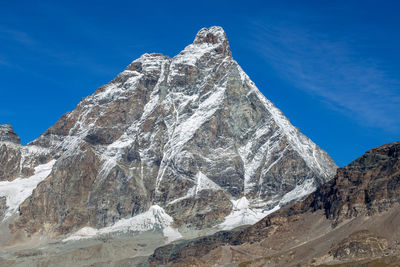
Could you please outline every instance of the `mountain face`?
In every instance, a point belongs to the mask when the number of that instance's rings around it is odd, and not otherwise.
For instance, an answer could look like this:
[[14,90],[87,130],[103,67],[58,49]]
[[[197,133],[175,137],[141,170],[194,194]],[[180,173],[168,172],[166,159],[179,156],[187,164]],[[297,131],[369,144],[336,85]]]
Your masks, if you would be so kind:
[[[19,211],[11,227],[13,233],[22,230],[30,234],[45,232],[55,235],[68,234],[85,227],[94,230],[118,224],[122,220],[141,215],[155,206],[173,220],[173,226],[181,230],[210,228],[218,225],[224,229],[255,222],[274,209],[302,198],[333,177],[337,166],[327,154],[290,124],[289,120],[270,102],[261,93],[232,57],[227,38],[221,27],[200,29],[193,43],[173,58],[157,54],[145,54],[133,62],[113,80],[82,100],[73,111],[69,112],[37,139],[25,146],[19,145],[19,140],[9,127],[1,127],[1,163],[8,167],[0,174],[0,180],[8,180],[8,184],[0,185],[0,196],[7,197],[6,209],[9,214]],[[36,182],[30,184],[31,195],[9,204],[10,197],[1,186],[19,188],[20,184],[34,178]]]
[[213,235],[187,241],[180,241],[157,249],[150,259],[151,266],[169,263],[173,266],[182,266],[187,263],[193,266],[212,266],[220,264],[234,264],[242,266],[328,266],[375,266],[400,266],[400,141],[372,149],[346,167],[338,169],[335,178],[320,187],[303,201],[285,207],[267,216],[256,224],[240,230],[219,232]]

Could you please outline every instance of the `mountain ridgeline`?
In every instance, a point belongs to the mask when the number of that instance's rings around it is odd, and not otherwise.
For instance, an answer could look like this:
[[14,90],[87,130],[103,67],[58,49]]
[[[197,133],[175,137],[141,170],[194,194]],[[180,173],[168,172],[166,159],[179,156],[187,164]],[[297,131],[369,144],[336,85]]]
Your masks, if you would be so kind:
[[99,229],[111,226],[122,220],[137,216],[151,210],[173,219],[170,226],[182,231],[209,229],[223,225],[226,229],[245,224],[254,223],[272,210],[301,199],[334,176],[337,167],[328,155],[292,125],[279,109],[266,99],[233,58],[226,35],[221,27],[201,28],[193,42],[173,58],[157,54],[145,54],[134,61],[112,81],[96,90],[94,94],[83,99],[74,110],[65,114],[58,122],[29,144],[22,146],[10,126],[1,126],[0,131],[0,163],[7,168],[0,171],[0,180],[11,182],[7,186],[17,185],[34,177],[36,182],[26,196],[11,203],[9,196],[0,189],[0,197],[6,197],[3,206],[3,218],[14,218],[10,227],[12,232],[24,231],[29,234],[50,233],[54,236],[70,234],[84,227]]

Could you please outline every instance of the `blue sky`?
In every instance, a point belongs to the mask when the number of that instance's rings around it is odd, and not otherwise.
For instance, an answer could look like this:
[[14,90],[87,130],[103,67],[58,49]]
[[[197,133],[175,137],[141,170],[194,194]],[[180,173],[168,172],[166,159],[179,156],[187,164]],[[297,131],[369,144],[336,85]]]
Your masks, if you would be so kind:
[[249,1],[202,1],[198,3],[187,1],[153,1],[149,3],[135,1],[2,1],[0,12],[0,123],[11,123],[24,144],[31,141],[56,122],[61,115],[73,109],[81,98],[93,93],[97,87],[111,80],[132,61],[144,53],[159,52],[172,57],[193,41],[195,35],[200,28],[220,24],[226,31],[234,57],[267,98],[271,100],[300,130],[330,154],[340,167],[347,164],[371,148],[386,143],[400,140],[400,29],[400,2],[394,1]]

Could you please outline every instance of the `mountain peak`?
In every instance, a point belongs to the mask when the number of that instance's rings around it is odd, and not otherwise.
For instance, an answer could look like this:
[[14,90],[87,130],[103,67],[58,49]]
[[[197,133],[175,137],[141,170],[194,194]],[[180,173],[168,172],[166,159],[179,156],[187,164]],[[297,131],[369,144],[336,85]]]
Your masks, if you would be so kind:
[[206,43],[215,44],[220,43],[227,42],[227,38],[225,33],[222,27],[218,26],[213,26],[209,28],[203,28],[198,32],[194,41],[194,44]]
[[219,53],[231,55],[231,52],[229,47],[229,43],[227,38],[225,32],[222,27],[218,26],[213,26],[209,28],[202,28],[197,34],[193,43],[195,45],[207,44],[212,45],[217,45],[219,49],[217,49],[218,54]]

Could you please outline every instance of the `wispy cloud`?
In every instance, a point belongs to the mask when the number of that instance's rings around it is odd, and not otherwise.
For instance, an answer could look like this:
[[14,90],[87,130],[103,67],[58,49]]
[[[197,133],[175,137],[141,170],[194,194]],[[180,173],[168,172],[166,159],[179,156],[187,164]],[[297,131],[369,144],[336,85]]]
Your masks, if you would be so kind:
[[267,26],[261,23],[254,22],[252,31],[255,35],[252,36],[253,44],[258,51],[283,79],[287,80],[295,87],[313,95],[330,107],[347,115],[363,125],[381,128],[391,132],[400,130],[400,121],[397,114],[400,109],[400,81],[385,71],[381,64],[375,59],[366,57],[360,54],[349,42],[336,40],[322,33],[291,25]]
[[[47,75],[36,72],[29,68],[27,68],[22,64],[20,64],[19,51],[23,51],[25,54],[24,61],[30,61],[42,59],[45,64],[69,68],[76,67],[84,68],[95,73],[99,73],[106,74],[115,73],[115,69],[96,61],[96,58],[91,57],[80,51],[74,50],[49,44],[40,39],[37,39],[25,32],[9,28],[0,27],[0,42],[3,42],[3,47],[0,45],[0,66],[4,66],[24,72],[28,72],[34,76],[50,79],[45,77]],[[39,62],[35,64],[42,64]]]
[[0,30],[0,40],[7,41],[11,41],[19,43],[25,45],[31,45],[35,44],[35,40],[25,32],[12,29],[8,29],[1,27]]

